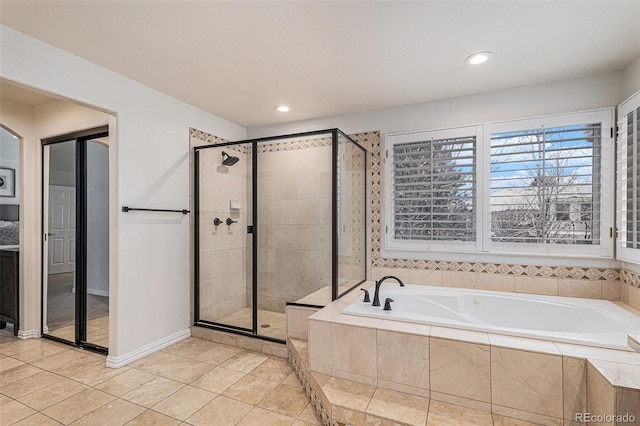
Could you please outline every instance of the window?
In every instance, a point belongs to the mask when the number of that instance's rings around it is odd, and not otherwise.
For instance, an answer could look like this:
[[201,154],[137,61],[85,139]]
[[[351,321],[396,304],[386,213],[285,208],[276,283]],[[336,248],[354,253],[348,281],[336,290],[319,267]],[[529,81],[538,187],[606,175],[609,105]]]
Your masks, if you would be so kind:
[[640,94],[637,94],[619,107],[618,136],[618,163],[618,194],[617,199],[618,221],[618,258],[625,260],[640,263],[640,240],[640,154],[639,150],[640,140]]
[[578,221],[572,222],[571,212],[580,210],[583,205],[600,205],[601,123],[588,123],[555,127],[544,127],[491,134],[490,202],[491,206],[491,241],[498,242],[548,244],[600,244],[599,232],[584,232],[586,228],[593,230],[600,230],[599,217],[592,217],[588,224]]
[[391,219],[389,233],[394,241],[455,242],[453,243],[475,242],[477,238],[476,167],[476,151],[477,129],[473,127],[442,132],[427,132],[393,137],[386,152],[390,185],[391,207],[390,211]]
[[[613,146],[611,134],[612,109],[427,132],[387,135],[383,153],[385,193],[383,256],[403,257],[403,250],[412,252],[411,258],[431,257],[438,252],[481,252],[508,255],[524,255],[612,257],[613,247],[610,231],[613,221]],[[635,174],[638,187],[633,189],[638,197],[632,202],[640,204],[640,179]],[[640,226],[636,235],[640,245]]]

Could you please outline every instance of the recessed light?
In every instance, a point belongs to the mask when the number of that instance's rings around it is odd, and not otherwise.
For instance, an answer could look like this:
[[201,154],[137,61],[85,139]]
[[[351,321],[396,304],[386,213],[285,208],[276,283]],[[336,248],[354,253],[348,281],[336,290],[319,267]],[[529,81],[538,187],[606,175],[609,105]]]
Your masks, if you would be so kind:
[[465,59],[465,63],[472,65],[478,65],[484,63],[493,57],[493,52],[484,51],[482,52],[478,52],[473,54],[469,56]]
[[280,112],[289,112],[290,110],[291,109],[287,106],[285,105],[282,105],[275,107],[275,109]]

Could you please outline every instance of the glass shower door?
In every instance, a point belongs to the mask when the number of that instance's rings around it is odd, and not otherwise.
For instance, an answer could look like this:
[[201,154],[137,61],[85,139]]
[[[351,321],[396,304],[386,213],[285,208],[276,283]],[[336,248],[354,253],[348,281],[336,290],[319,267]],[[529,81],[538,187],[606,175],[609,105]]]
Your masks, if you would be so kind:
[[199,320],[206,323],[247,332],[253,332],[254,326],[253,306],[254,300],[253,284],[252,185],[253,186],[251,144],[237,144],[212,147],[195,152],[197,175],[196,188],[197,194],[196,219],[198,223],[197,231],[199,236],[196,251],[199,284],[196,299]]

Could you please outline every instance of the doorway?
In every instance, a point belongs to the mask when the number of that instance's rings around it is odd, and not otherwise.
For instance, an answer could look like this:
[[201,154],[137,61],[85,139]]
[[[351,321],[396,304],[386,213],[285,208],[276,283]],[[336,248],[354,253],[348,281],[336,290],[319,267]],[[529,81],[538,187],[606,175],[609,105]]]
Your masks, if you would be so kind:
[[109,320],[109,194],[108,126],[42,140],[43,159],[42,202],[43,254],[42,296],[42,336],[103,353],[108,352]]

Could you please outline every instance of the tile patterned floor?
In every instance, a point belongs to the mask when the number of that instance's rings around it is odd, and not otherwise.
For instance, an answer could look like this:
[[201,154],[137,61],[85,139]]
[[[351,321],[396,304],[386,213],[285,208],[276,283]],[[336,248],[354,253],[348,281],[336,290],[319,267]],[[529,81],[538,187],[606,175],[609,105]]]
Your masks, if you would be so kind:
[[[298,426],[321,425],[289,363],[284,359],[194,338],[187,339],[119,369],[108,369],[102,356],[44,339],[17,340],[10,329],[0,330],[0,425],[83,425],[92,426],[143,425],[202,425],[221,426],[230,425],[253,426],[288,425]],[[430,426],[460,425],[495,426],[523,426],[532,424],[430,400],[428,408],[411,405],[417,420],[409,423]]]
[[320,424],[288,362],[284,359],[193,338],[187,339],[120,369],[106,368],[103,356],[42,339],[17,340],[8,331],[0,330],[0,425],[155,425],[261,425],[287,425],[304,426]]

